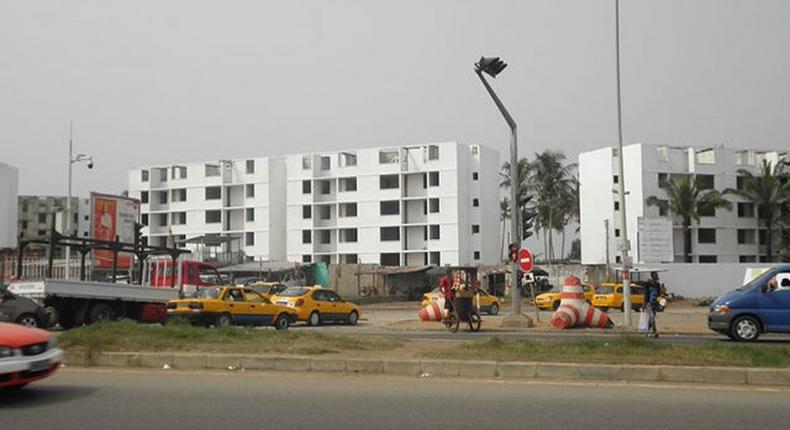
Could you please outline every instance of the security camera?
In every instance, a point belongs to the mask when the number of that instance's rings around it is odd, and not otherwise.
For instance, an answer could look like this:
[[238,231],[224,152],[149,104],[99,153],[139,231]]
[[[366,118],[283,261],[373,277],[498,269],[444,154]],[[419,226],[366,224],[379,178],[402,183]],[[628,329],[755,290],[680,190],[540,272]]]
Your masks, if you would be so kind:
[[93,161],[89,161],[87,165],[88,169],[92,169],[94,165]]

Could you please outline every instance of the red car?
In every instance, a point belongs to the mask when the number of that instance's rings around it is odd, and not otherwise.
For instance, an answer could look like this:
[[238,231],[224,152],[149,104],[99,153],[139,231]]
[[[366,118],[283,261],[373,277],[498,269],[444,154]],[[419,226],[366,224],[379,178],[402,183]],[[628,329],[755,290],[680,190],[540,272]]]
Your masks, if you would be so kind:
[[20,388],[31,382],[45,378],[52,375],[60,365],[63,353],[57,346],[54,336],[49,332],[41,329],[31,328],[20,325],[7,323],[0,323],[0,389],[9,388]]

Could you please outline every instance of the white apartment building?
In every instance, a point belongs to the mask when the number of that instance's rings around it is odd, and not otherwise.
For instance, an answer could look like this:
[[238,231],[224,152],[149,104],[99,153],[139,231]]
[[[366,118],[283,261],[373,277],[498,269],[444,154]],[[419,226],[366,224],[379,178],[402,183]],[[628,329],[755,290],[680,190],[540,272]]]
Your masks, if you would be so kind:
[[[642,262],[639,252],[638,218],[671,217],[656,206],[647,206],[646,201],[651,195],[666,200],[666,194],[659,183],[678,175],[695,175],[704,189],[715,189],[721,192],[728,188],[739,188],[742,184],[737,169],[747,169],[757,174],[764,159],[773,164],[788,155],[784,152],[726,148],[722,147],[700,148],[637,143],[625,146],[623,151],[628,235],[634,262]],[[618,197],[616,192],[621,176],[618,167],[617,148],[609,147],[579,154],[582,264],[620,263],[621,228]],[[759,227],[755,206],[731,194],[732,210],[720,209],[702,216],[699,223],[691,221],[691,261],[697,263],[747,263],[760,261],[764,253],[767,231]],[[679,220],[673,220],[672,237],[675,262],[683,262],[684,240]],[[773,231],[774,250],[779,240],[778,232]]]
[[0,249],[5,248],[14,248],[17,246],[18,192],[18,183],[19,173],[16,167],[0,162]]
[[225,160],[134,168],[129,171],[129,197],[141,199],[141,221],[145,226],[143,232],[150,245],[171,246],[184,240],[206,235],[235,236],[238,242],[228,245],[231,252],[237,245],[247,255],[266,260],[281,260],[285,258],[285,249],[279,243],[284,243],[285,205],[285,164],[283,158],[264,158]]
[[418,145],[290,155],[286,157],[288,209],[287,240],[288,260],[293,261],[316,261],[350,263],[372,263],[386,265],[461,265],[498,262],[500,258],[499,245],[499,190],[498,186],[499,156],[497,151],[481,146],[447,142]]
[[129,197],[140,199],[144,233],[152,244],[162,245],[209,234],[238,236],[247,258],[304,262],[354,262],[398,265],[495,263],[499,261],[499,153],[483,146],[447,142],[428,144],[287,155],[282,157],[257,158],[134,168],[129,172]]

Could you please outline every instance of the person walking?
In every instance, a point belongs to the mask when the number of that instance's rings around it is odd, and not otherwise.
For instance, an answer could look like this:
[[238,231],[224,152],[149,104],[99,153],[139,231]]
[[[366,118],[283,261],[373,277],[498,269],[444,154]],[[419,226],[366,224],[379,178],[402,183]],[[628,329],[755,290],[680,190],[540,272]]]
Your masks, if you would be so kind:
[[647,332],[646,337],[658,338],[659,334],[658,333],[656,321],[656,316],[659,304],[659,297],[661,290],[661,285],[659,281],[659,277],[657,272],[651,272],[650,279],[647,281],[645,291],[644,310],[647,314],[648,322]]

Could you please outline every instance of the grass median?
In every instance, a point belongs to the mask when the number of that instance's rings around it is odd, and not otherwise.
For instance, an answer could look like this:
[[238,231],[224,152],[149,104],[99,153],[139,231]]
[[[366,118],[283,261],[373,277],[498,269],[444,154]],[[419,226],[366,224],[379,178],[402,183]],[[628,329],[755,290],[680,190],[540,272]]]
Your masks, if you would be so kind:
[[624,336],[603,340],[567,341],[544,340],[540,341],[521,340],[513,341],[494,338],[483,341],[468,343],[443,351],[422,353],[429,358],[502,361],[543,362],[563,362],[601,364],[628,364],[751,367],[790,367],[790,347],[767,345],[724,345],[708,344],[698,345],[664,344],[638,336]]
[[116,322],[87,326],[63,332],[58,338],[60,345],[67,350],[91,352],[131,352],[144,351],[242,353],[326,354],[353,351],[389,351],[402,345],[398,340],[367,337],[356,337],[326,334],[315,331],[301,331],[296,330],[278,331],[271,329],[262,329],[239,327],[230,327],[219,329],[210,329],[177,322],[161,325],[142,324],[125,320]]

